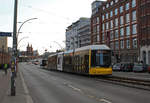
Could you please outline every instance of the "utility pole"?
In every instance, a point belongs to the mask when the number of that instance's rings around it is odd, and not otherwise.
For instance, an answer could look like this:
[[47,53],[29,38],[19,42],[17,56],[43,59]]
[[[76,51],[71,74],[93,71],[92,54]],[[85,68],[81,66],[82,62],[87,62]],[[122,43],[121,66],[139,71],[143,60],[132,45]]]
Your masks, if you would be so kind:
[[17,33],[17,18],[18,4],[18,0],[15,0],[14,9],[14,18],[13,31],[13,44],[14,56],[17,56],[17,35],[16,37]]
[[16,75],[17,63],[17,35],[16,37],[17,33],[17,16],[18,4],[18,0],[15,0],[14,5],[14,17],[13,32],[13,54],[11,64],[11,74],[12,72],[11,79],[11,96],[15,96],[16,94],[15,79]]

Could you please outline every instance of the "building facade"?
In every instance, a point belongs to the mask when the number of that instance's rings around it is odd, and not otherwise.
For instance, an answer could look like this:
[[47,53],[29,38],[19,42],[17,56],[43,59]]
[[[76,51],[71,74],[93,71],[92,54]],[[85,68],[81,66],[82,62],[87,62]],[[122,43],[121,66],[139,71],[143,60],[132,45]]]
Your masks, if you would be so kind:
[[139,44],[138,37],[137,26],[138,20],[137,16],[138,8],[138,0],[108,0],[104,2],[100,1],[98,1],[102,3],[98,8],[98,9],[97,13],[91,16],[91,44],[105,44],[109,46],[113,51],[113,54],[114,62],[137,62],[139,57],[139,47],[138,42]]
[[8,51],[8,46],[7,37],[0,37],[0,69],[2,69],[2,65],[6,63],[9,64],[10,62],[10,57],[11,57],[9,52]]
[[8,52],[8,44],[7,37],[0,37],[0,51],[7,52]]
[[[66,50],[68,50],[78,48],[81,46],[81,43],[84,43],[83,45],[86,45],[85,42],[83,41],[84,42],[80,41],[85,39],[78,38],[81,37],[85,37],[83,33],[81,33],[81,29],[82,30],[84,31],[83,32],[89,34],[87,32],[89,31],[85,31],[84,30],[88,30],[88,27],[86,27],[90,21],[89,22],[89,18],[80,18],[79,20],[73,23],[69,26],[67,27],[66,32]],[[79,32],[80,32],[80,36],[79,37]],[[82,27],[83,26],[85,27]]]
[[139,28],[139,34],[140,40],[139,38],[140,42],[140,60],[144,62],[142,63],[150,64],[150,0],[139,0],[139,10],[138,8],[139,14],[138,13],[139,19],[139,25],[140,23],[138,30]]
[[77,29],[79,40],[79,47],[81,47],[86,46],[91,44],[91,40],[90,37],[91,39],[90,34],[90,18],[86,18],[86,22],[80,24],[78,30]]

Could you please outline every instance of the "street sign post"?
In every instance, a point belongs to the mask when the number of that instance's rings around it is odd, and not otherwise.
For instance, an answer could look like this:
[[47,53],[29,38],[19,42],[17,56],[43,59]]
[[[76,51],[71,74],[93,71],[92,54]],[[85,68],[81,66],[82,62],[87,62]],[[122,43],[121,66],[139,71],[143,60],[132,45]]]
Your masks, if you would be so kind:
[[10,32],[0,32],[0,36],[5,37],[3,36],[11,37],[12,35],[12,33]]

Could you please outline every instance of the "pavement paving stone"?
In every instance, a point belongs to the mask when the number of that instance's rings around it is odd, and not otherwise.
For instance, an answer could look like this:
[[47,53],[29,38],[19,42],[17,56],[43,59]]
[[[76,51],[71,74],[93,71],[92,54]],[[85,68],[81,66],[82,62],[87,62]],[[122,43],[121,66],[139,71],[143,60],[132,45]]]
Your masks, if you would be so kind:
[[10,69],[7,75],[6,75],[2,72],[4,71],[0,71],[0,103],[26,103],[26,95],[24,91],[24,90],[20,76],[19,72],[16,79],[16,96],[11,96],[10,93],[10,74],[11,76]]

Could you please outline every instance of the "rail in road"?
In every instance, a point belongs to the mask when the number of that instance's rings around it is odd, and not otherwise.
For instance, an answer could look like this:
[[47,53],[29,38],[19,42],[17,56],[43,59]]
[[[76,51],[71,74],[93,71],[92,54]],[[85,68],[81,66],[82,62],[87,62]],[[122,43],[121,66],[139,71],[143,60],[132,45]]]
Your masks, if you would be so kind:
[[97,77],[97,80],[101,80],[102,82],[102,80],[106,82],[109,82],[122,85],[132,87],[141,89],[148,90],[150,91],[150,81],[148,80],[144,80],[132,78],[123,77],[115,76],[106,76],[108,77],[105,76],[103,77]]
[[125,86],[136,88],[140,89],[149,90],[150,92],[150,80],[136,79],[137,78],[126,77],[116,76],[110,75],[112,76],[91,76],[97,79],[98,80],[111,83]]

